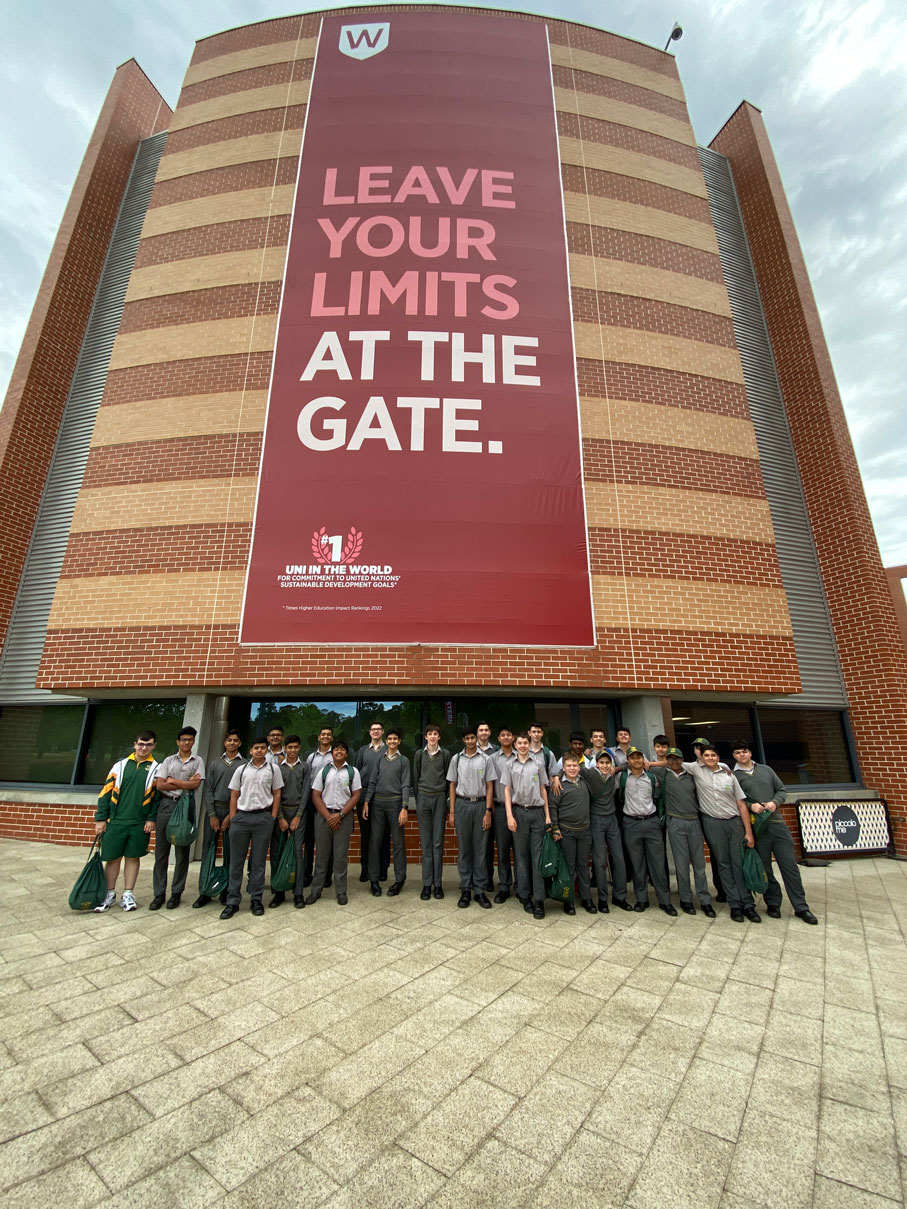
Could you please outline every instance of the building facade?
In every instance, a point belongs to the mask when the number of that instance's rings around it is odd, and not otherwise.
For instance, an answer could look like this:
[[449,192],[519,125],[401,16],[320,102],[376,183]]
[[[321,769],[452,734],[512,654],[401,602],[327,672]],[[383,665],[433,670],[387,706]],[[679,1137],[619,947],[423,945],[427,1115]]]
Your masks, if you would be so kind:
[[[0,599],[0,832],[80,840],[91,790],[141,725],[154,725],[166,750],[184,719],[214,753],[228,720],[250,737],[277,719],[311,743],[323,720],[360,743],[373,716],[398,724],[412,748],[432,718],[451,742],[460,723],[544,724],[552,746],[566,746],[569,730],[628,725],[642,747],[662,730],[684,745],[703,732],[725,748],[742,733],[798,792],[872,793],[887,799],[896,845],[903,846],[907,798],[892,765],[894,737],[907,723],[907,678],[903,649],[805,265],[760,111],[743,103],[707,148],[697,146],[673,56],[608,32],[526,14],[395,6],[308,14],[238,28],[198,41],[172,113],[134,62],[119,68],[72,193],[0,417],[6,521]],[[337,28],[373,31],[350,42],[384,103],[409,96],[393,55],[408,37],[473,42],[506,74],[509,44],[543,37],[545,66],[514,121],[556,121],[554,174],[560,177],[574,357],[567,367],[579,399],[526,405],[525,424],[537,449],[578,403],[585,550],[595,638],[546,646],[522,637],[521,591],[512,593],[513,640],[481,633],[489,576],[472,573],[515,540],[531,557],[533,575],[558,562],[542,522],[525,532],[521,516],[488,513],[468,459],[456,468],[460,491],[436,487],[404,450],[401,497],[417,534],[425,512],[444,534],[441,572],[467,580],[451,612],[471,622],[453,642],[439,622],[450,593],[443,585],[433,614],[428,571],[424,622],[408,638],[372,641],[365,617],[321,642],[317,625],[244,642],[247,575],[263,512],[262,447],[277,444],[275,350],[299,284],[293,253],[313,148],[344,139],[353,112],[328,89]],[[285,532],[302,549],[348,485],[375,474],[374,442],[332,452],[325,482],[301,512],[287,500]],[[410,263],[381,248],[385,287],[372,319],[349,308],[335,328],[391,327],[409,303],[390,278]],[[470,132],[453,67],[439,140],[461,157]],[[371,128],[375,164],[407,166],[394,122]],[[381,472],[361,498],[406,537],[406,513],[383,499]],[[546,586],[552,617],[534,605],[535,622],[555,621],[559,570]],[[441,272],[460,269],[454,247],[431,262]]]

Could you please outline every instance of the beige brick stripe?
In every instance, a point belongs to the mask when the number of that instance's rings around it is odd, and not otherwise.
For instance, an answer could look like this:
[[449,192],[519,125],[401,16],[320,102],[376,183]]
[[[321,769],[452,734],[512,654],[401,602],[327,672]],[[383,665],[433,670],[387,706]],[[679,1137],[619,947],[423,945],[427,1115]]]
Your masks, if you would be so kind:
[[226,522],[235,523],[249,523],[253,517],[257,482],[255,478],[248,476],[231,480],[226,478],[183,482],[144,483],[133,485],[126,489],[119,485],[96,488],[83,487],[77,499],[71,528],[71,532],[98,532],[110,530],[168,526],[178,524],[195,525]]
[[635,401],[613,400],[609,403],[600,398],[582,397],[581,402],[582,435],[589,438],[635,442],[678,448],[685,448],[758,459],[758,449],[754,430],[750,421],[687,409]]
[[658,209],[626,202],[567,191],[564,196],[566,216],[568,221],[630,232],[692,247],[718,255],[717,239],[711,225]]
[[217,77],[272,64],[314,58],[317,41],[316,37],[302,39],[260,46],[211,58],[189,67],[184,78],[183,87]]
[[274,348],[277,314],[216,320],[143,330],[132,333],[120,333],[116,339],[109,367],[110,371],[139,365],[252,352],[270,351]]
[[282,185],[272,188],[257,188],[203,196],[150,209],[147,213],[142,232],[143,238],[220,223],[277,215],[288,214],[292,211],[295,185]]
[[730,317],[732,312],[724,284],[636,263],[579,254],[570,254],[570,273],[572,286],[656,300]]
[[48,630],[75,628],[109,628],[134,625],[165,626],[228,624],[238,621],[244,582],[244,572],[233,569],[220,572],[203,572],[168,575],[165,591],[159,574],[81,577],[59,579],[48,623]]
[[671,370],[743,384],[743,375],[739,354],[735,348],[729,348],[662,334],[628,328],[600,326],[596,324],[580,322],[574,324],[576,355],[581,358],[636,364]]
[[585,494],[588,525],[595,527],[690,534],[691,542],[708,545],[709,534],[720,534],[723,538],[774,544],[775,538],[767,501],[713,492],[675,489],[646,485],[585,482]]
[[161,181],[227,166],[286,157],[297,158],[300,150],[302,130],[298,128],[288,130],[254,135],[207,144],[200,147],[164,156],[161,160],[155,180]]
[[303,104],[308,101],[310,80],[298,80],[289,84],[281,84],[229,93],[204,101],[177,107],[168,129],[173,132],[217,120],[242,114]]
[[678,79],[665,76],[630,63],[592,52],[552,43],[550,47],[550,56],[553,64],[615,79],[644,88],[681,101],[685,100],[682,86]]
[[792,632],[784,589],[699,581],[611,576],[593,576],[593,599],[596,622],[609,625],[628,625],[634,629],[709,630],[723,632],[790,636]]
[[560,137],[560,158],[562,162],[587,168],[610,172],[640,180],[645,180],[703,198],[707,196],[704,180],[699,170],[687,168],[670,161],[628,150],[617,146],[569,137]]
[[270,248],[258,248],[166,262],[134,270],[129,283],[126,302],[229,285],[263,281],[282,281],[286,257],[286,247],[278,246]]
[[267,400],[267,391],[255,391],[192,395],[126,403],[100,408],[91,441],[92,448],[113,446],[135,442],[137,433],[147,433],[150,416],[155,432],[170,438],[223,433],[263,431]]
[[669,117],[650,109],[593,94],[556,87],[555,92],[555,106],[558,111],[586,116],[645,131],[693,147],[697,145],[690,123]]

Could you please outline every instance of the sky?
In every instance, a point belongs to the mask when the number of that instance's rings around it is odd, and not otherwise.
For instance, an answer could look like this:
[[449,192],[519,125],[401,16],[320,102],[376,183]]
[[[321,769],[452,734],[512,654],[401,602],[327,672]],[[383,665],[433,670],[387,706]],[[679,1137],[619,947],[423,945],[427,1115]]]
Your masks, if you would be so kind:
[[[663,48],[675,19],[683,26],[683,38],[673,44],[697,140],[706,146],[743,98],[761,108],[789,198],[815,292],[885,565],[907,564],[907,529],[900,514],[907,497],[907,126],[907,24],[897,0],[761,0],[672,0],[670,7],[662,0],[548,0],[525,9],[590,24]],[[92,5],[52,0],[36,6],[17,0],[6,6],[0,82],[0,318],[0,396],[5,391],[59,221],[115,67],[133,56],[173,107],[196,40],[230,27],[301,10],[276,8],[274,0],[223,0],[217,6],[198,0],[96,0]]]

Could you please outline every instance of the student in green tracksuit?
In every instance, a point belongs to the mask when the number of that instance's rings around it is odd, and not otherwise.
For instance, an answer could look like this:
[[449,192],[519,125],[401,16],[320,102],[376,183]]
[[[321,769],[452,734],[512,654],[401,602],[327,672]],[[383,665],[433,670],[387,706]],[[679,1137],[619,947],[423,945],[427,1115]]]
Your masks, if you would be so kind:
[[105,864],[107,892],[104,902],[94,910],[101,912],[109,910],[116,901],[115,889],[121,863],[125,856],[124,890],[120,903],[124,911],[134,911],[137,905],[133,894],[138,874],[141,857],[147,853],[159,797],[155,784],[159,764],[152,758],[157,736],[151,731],[142,731],[135,737],[133,754],[112,766],[98,800],[95,816],[95,835],[102,835],[100,855]]

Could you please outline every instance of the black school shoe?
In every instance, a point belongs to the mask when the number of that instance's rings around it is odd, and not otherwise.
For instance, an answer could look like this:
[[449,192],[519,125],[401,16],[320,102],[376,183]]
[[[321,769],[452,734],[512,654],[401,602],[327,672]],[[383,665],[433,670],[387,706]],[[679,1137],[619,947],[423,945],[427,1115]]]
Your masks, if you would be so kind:
[[233,917],[238,911],[238,907],[234,905],[227,905],[220,914],[220,920],[227,920]]
[[263,916],[265,912],[261,899],[252,899],[251,904],[251,913],[256,916]]
[[166,909],[171,910],[178,908],[181,902],[181,894],[172,894],[170,898],[166,903]]
[[742,910],[738,907],[732,907],[730,913],[731,921],[739,923],[744,921],[744,915]]
[[524,900],[521,899],[524,911],[531,914],[534,913],[535,905],[531,897]]
[[492,903],[484,892],[475,894],[475,901],[482,909],[491,909]]
[[591,900],[581,900],[581,906],[588,914],[597,914],[598,910]]
[[625,911],[631,911],[635,909],[630,905],[626,899],[622,899],[612,898],[612,904]]
[[201,908],[209,904],[212,900],[209,896],[202,894],[192,903],[192,908]]
[[390,897],[398,896],[402,890],[404,882],[395,882],[387,889],[387,896]]
[[679,905],[683,912],[688,915],[696,915],[696,910],[691,902],[685,902],[681,901]]
[[493,900],[495,904],[500,904],[508,900],[510,896],[510,891],[506,889],[499,889]]
[[285,902],[285,892],[275,892],[269,904],[268,903],[269,908],[277,908]]
[[563,903],[563,910],[566,915],[575,916],[576,912],[575,906],[570,902],[568,901]]
[[545,919],[545,907],[543,901],[539,900],[534,904],[533,913],[534,918],[540,920]]
[[433,895],[436,900],[441,900],[445,897],[443,888],[440,884],[434,887]]
[[671,904],[659,904],[661,910],[669,916],[673,917],[677,917],[678,913],[675,907]]
[[382,890],[378,882],[371,882],[371,894],[376,897],[382,896]]
[[744,908],[744,915],[747,920],[753,923],[761,923],[761,918],[757,911],[753,908]]
[[601,898],[600,898],[597,905],[599,913],[609,913],[609,907],[607,901]]
[[775,906],[768,906],[766,909],[766,913],[769,917],[777,919],[781,919],[781,912],[779,907]]
[[712,919],[716,918],[716,913],[714,909],[710,904],[701,907],[702,913],[708,918]]
[[160,909],[164,906],[165,900],[165,896],[155,896],[148,905],[148,909],[152,911],[156,911]]
[[817,918],[808,908],[802,911],[796,911],[794,914],[804,922],[811,925],[818,925],[818,920]]
[[295,909],[300,909],[304,908],[306,904],[304,895],[294,895],[293,904]]
[[471,894],[468,890],[461,893],[461,894],[457,904],[458,908],[469,908],[471,901]]
[[643,912],[649,908],[650,904],[648,901],[643,902],[638,900],[634,905],[632,909],[634,912],[639,913]]
[[421,901],[430,901],[432,894],[432,887],[429,885],[424,885],[422,889],[420,896]]

